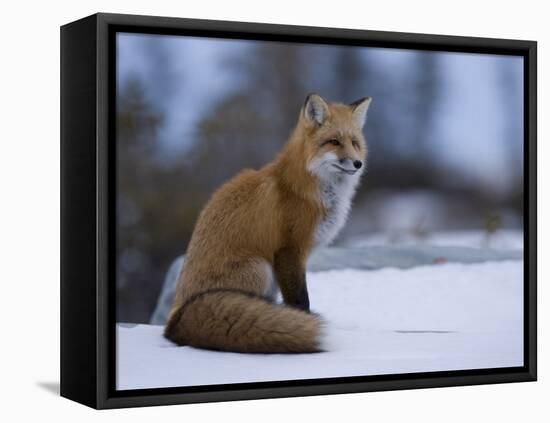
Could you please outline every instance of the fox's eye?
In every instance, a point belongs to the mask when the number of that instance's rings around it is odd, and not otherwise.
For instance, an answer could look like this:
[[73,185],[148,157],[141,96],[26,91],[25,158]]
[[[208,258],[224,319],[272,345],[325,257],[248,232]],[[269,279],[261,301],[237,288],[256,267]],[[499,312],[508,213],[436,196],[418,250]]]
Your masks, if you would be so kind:
[[336,139],[332,139],[327,142],[331,144],[331,145],[338,146],[340,145],[340,141]]
[[352,142],[353,147],[357,149],[359,149],[360,146],[359,145],[358,141],[354,140]]

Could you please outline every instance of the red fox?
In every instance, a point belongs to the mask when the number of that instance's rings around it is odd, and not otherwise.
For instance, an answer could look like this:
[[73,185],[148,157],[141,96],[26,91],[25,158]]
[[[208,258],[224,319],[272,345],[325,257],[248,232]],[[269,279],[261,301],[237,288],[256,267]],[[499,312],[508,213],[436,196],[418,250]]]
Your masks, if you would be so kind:
[[[354,193],[365,165],[367,149],[363,128],[371,98],[365,97],[351,104],[329,103],[316,94],[310,94],[306,99],[296,126],[284,147],[275,160],[258,170],[244,170],[217,190],[201,212],[188,247],[184,266],[179,277],[175,298],[165,330],[165,336],[177,344],[224,351],[264,353],[302,353],[323,351],[323,321],[315,314],[309,312],[309,300],[305,277],[306,261],[313,248],[330,243],[345,223]],[[275,304],[275,298],[279,289],[285,304]]]

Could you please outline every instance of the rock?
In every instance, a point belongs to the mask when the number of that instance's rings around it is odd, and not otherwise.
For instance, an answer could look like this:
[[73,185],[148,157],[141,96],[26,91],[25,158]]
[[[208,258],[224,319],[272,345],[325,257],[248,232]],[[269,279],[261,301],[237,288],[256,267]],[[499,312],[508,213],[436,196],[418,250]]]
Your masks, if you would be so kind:
[[184,256],[180,256],[173,261],[165,277],[162,290],[159,296],[156,307],[149,322],[154,325],[165,325],[167,318],[175,293],[178,277],[184,261]]

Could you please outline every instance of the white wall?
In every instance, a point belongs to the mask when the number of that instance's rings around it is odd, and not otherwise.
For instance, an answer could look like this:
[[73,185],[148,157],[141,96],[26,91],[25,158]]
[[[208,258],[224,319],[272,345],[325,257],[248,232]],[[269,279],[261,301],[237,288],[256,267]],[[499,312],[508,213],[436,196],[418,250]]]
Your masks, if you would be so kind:
[[59,25],[98,11],[324,26],[539,40],[539,218],[539,259],[548,256],[550,224],[543,217],[550,215],[549,183],[550,176],[548,136],[550,127],[545,117],[549,116],[550,35],[543,1],[486,2],[465,0],[460,2],[426,1],[372,2],[352,0],[299,2],[295,1],[248,2],[244,0],[216,1],[123,0],[117,1],[89,0],[76,2],[8,2],[3,5],[0,44],[1,71],[2,137],[0,148],[0,193],[1,285],[7,288],[2,294],[2,367],[3,415],[12,414],[11,420],[43,417],[88,421],[99,416],[114,421],[175,419],[188,422],[213,420],[270,421],[382,421],[460,422],[467,421],[540,421],[548,417],[549,369],[544,359],[548,352],[548,307],[546,282],[550,279],[550,266],[541,260],[539,272],[540,312],[540,382],[532,383],[375,393],[155,408],[96,413],[54,395],[43,387],[58,382],[59,242]]

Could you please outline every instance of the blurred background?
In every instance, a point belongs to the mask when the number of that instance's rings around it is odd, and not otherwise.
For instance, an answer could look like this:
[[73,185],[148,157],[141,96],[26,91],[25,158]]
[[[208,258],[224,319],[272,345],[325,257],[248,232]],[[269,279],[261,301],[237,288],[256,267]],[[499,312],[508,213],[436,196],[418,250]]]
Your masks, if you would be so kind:
[[368,165],[346,226],[334,244],[348,246],[407,244],[462,245],[476,248],[523,249],[523,61],[520,57],[375,48],[315,45],[134,34],[117,34],[117,220],[117,322],[148,322],[157,300],[166,271],[174,258],[185,252],[198,214],[214,189],[244,168],[258,168],[273,159],[293,128],[306,95],[313,91],[332,101],[351,102],[367,95],[374,97],[364,131],[369,145]]

